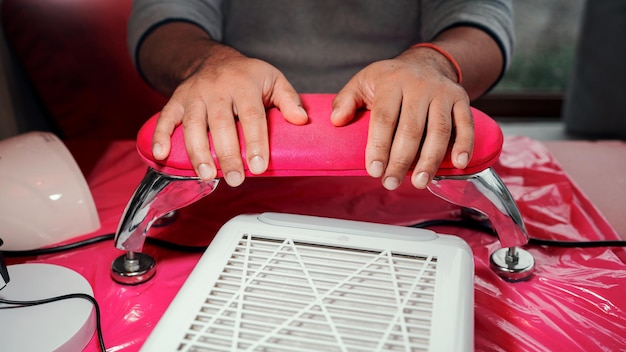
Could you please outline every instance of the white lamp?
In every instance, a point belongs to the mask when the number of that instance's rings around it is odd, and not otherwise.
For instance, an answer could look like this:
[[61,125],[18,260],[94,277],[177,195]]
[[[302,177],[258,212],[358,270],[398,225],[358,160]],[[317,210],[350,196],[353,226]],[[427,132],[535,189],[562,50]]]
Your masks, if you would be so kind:
[[30,132],[0,141],[0,225],[0,238],[5,242],[1,250],[25,250],[41,248],[67,240],[77,236],[95,231],[101,226],[93,199],[84,177],[73,157],[61,140],[50,132]]

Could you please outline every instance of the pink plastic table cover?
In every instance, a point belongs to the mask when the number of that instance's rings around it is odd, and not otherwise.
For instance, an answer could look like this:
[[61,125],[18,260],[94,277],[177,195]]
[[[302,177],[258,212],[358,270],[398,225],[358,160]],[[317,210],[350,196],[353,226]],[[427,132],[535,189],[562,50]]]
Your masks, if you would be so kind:
[[[478,231],[453,227],[437,227],[434,231],[458,235],[469,243],[475,255],[475,350],[480,351],[613,351],[626,349],[626,252],[621,248],[563,248],[528,246],[536,261],[536,274],[528,282],[506,283],[489,269],[489,254],[499,247],[498,238]],[[151,229],[150,236],[187,245],[207,245],[221,224],[237,214],[277,211],[406,225],[426,220],[457,218],[460,209],[424,191],[413,189],[407,180],[397,191],[385,191],[379,181],[365,176],[320,177],[297,177],[249,178],[238,189],[220,185],[214,193],[180,211],[178,219],[169,226]],[[198,260],[200,255],[164,249],[148,244],[143,248],[157,260],[157,273],[152,280],[137,286],[120,286],[110,278],[110,263],[122,253],[114,248],[112,240],[62,253],[28,258],[10,259],[8,263],[41,262],[62,265],[77,271],[89,280],[102,311],[103,337],[109,351],[138,351]],[[506,137],[500,159],[494,166],[518,203],[531,237],[567,241],[615,240],[620,237],[570,179],[541,143],[524,137]],[[114,232],[126,204],[147,169],[136,152],[134,140],[108,143],[75,141],[67,143],[85,174],[94,197],[102,224],[101,229],[76,240]],[[97,351],[95,335],[86,350]]]

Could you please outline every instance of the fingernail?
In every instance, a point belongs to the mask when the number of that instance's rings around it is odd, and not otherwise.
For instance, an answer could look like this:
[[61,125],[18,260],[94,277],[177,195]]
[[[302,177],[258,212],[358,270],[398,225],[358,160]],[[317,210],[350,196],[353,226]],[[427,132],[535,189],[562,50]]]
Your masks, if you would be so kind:
[[262,157],[257,155],[250,159],[248,163],[248,166],[250,170],[253,174],[260,174],[264,172],[266,168],[266,166],[263,158]]
[[200,164],[198,167],[198,171],[199,175],[198,176],[203,180],[212,180],[214,177],[214,173],[212,169],[209,165],[205,164]]
[[243,178],[240,172],[236,171],[229,171],[225,176],[227,184],[233,187],[240,185],[243,181]]
[[389,190],[393,190],[397,189],[400,183],[398,179],[395,177],[388,177],[384,179],[383,185],[384,187]]
[[162,156],[163,152],[163,148],[161,144],[159,143],[155,143],[153,146],[152,150],[153,156],[157,157],[157,158]]
[[333,108],[332,112],[331,110],[331,116],[330,114],[331,119],[334,118],[334,117],[337,113],[338,109],[337,108]]
[[306,117],[308,117],[308,115],[305,109],[301,106],[299,106],[299,109],[302,115]]
[[337,118],[338,113],[339,115],[339,108],[333,108],[333,109],[330,116],[331,121],[333,121],[334,122]]
[[377,178],[382,176],[383,174],[383,163],[379,161],[373,161],[370,165],[370,166],[369,170],[370,176]]
[[457,156],[457,163],[459,167],[463,168],[467,165],[469,161],[469,157],[468,153],[464,152]]
[[426,188],[430,178],[428,173],[426,172],[419,172],[415,177],[413,181],[414,186],[417,188],[421,189]]

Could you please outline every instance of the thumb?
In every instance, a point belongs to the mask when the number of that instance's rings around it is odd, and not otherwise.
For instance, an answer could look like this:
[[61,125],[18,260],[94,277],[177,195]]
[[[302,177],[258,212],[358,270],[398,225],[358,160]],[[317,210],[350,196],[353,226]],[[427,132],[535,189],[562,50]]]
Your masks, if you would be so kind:
[[299,95],[287,80],[283,77],[282,82],[277,82],[274,88],[271,104],[278,108],[286,121],[296,125],[305,125],[308,121],[308,115],[302,105]]
[[349,82],[335,97],[332,104],[332,110],[330,118],[332,123],[336,126],[342,126],[348,124],[354,117],[357,110],[365,105],[363,97],[359,89],[354,88],[352,82]]

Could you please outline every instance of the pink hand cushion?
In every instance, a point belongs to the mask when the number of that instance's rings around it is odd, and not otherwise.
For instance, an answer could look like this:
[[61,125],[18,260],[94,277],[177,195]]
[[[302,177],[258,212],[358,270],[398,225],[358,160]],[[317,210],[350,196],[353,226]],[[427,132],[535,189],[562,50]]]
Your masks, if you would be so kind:
[[[309,116],[308,124],[301,126],[292,125],[283,118],[279,110],[275,108],[268,109],[267,114],[270,148],[270,159],[268,169],[262,176],[364,176],[368,175],[365,169],[365,154],[369,117],[369,111],[361,110],[351,123],[342,127],[336,127],[330,122],[331,106],[334,95],[328,94],[301,95],[302,103]],[[499,157],[503,141],[502,131],[495,121],[481,111],[472,108],[475,130],[475,139],[473,156],[468,166],[462,170],[455,168],[452,163],[449,151],[438,170],[437,176],[465,175],[479,172],[491,166]],[[176,128],[171,138],[172,146],[170,154],[167,159],[160,161],[155,160],[152,154],[152,138],[158,116],[157,113],[145,123],[138,133],[137,146],[140,155],[150,167],[160,172],[174,176],[197,177],[188,157],[184,142],[182,125]],[[245,156],[245,147],[241,126],[238,124],[242,155]],[[246,169],[246,176],[254,176],[250,172]],[[218,164],[218,177],[222,176]]]

